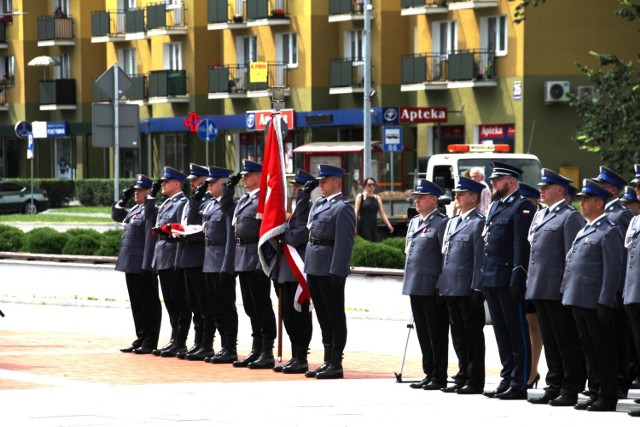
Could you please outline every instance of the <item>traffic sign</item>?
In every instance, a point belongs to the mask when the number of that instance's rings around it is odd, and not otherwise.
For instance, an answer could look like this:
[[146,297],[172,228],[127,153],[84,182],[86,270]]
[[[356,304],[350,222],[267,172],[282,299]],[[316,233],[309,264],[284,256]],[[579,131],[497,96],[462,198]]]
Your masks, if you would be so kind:
[[34,155],[34,139],[33,135],[30,131],[27,135],[28,146],[27,147],[27,159],[33,159]]
[[27,139],[28,135],[28,134],[32,132],[32,127],[30,123],[25,121],[19,121],[15,126],[15,131],[17,136],[22,139]]
[[203,141],[208,142],[216,138],[218,132],[216,123],[214,121],[207,119],[203,119],[198,123],[196,131],[198,135]]
[[402,126],[384,126],[383,129],[383,151],[395,152],[399,152],[403,150],[402,133]]

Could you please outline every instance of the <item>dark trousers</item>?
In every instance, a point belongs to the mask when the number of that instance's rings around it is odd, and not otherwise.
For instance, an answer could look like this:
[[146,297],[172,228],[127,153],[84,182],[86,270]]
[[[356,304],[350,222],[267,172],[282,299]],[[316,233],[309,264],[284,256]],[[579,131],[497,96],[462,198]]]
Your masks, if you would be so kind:
[[526,390],[531,364],[531,348],[524,304],[513,300],[509,287],[489,287],[484,290],[492,322],[502,366],[500,374],[502,378],[501,385],[507,385],[518,390]]
[[446,298],[447,307],[450,321],[452,344],[458,358],[459,371],[454,382],[459,385],[466,385],[483,389],[485,381],[485,340],[483,330],[485,323],[485,314],[483,306],[474,307],[469,296],[453,296]]
[[205,286],[207,294],[207,298],[212,304],[216,327],[219,329],[223,348],[230,350],[235,350],[236,346],[238,330],[238,316],[236,306],[236,290],[235,279],[232,275],[225,273],[205,273]]
[[288,282],[280,284],[274,284],[276,291],[280,300],[280,305],[282,312],[282,317],[285,329],[290,340],[291,344],[302,347],[306,350],[309,346],[312,334],[312,317],[308,301],[302,304],[300,312],[294,306],[295,297],[298,286],[298,282]]
[[537,311],[548,371],[545,379],[549,392],[575,396],[584,389],[586,374],[577,331],[571,308],[563,306],[560,300],[533,300]]
[[150,271],[144,271],[141,273],[125,273],[125,278],[130,301],[132,314],[137,337],[132,344],[133,347],[143,347],[153,349],[157,348],[161,324],[161,318],[162,314],[158,288],[157,277]]
[[252,336],[255,340],[261,338],[263,340],[275,340],[277,335],[276,322],[271,300],[271,286],[268,277],[260,270],[246,272],[239,272],[240,287],[245,313],[249,317],[252,329]]
[[[204,280],[204,275],[202,271],[202,267],[183,268],[187,300],[192,315],[195,335],[194,344],[199,346],[202,344],[203,336],[207,336],[207,341],[212,340],[215,333],[215,320],[212,308],[207,297]],[[203,344],[209,345],[209,342]]]
[[617,362],[618,371],[617,374],[618,388],[622,393],[626,394],[631,386],[630,362],[631,358],[631,335],[628,316],[624,307],[624,303],[622,293],[617,293],[617,305],[615,309],[615,323],[614,321]]
[[[630,303],[632,304],[623,305],[626,311],[629,319],[629,323],[630,333],[632,337],[633,349],[635,350],[634,353],[636,357],[640,354],[640,303]],[[635,371],[634,376],[635,378]]]
[[410,302],[418,339],[422,354],[422,361],[424,373],[435,381],[445,384],[447,380],[448,356],[448,332],[449,322],[447,306],[444,298],[437,298],[433,296],[410,295]]
[[617,403],[617,361],[615,341],[614,321],[607,323],[601,323],[598,317],[596,309],[592,309],[577,307],[572,307],[573,316],[575,321],[586,366],[589,391],[593,394],[589,397],[601,399],[605,403]]
[[315,311],[321,331],[323,346],[327,349],[341,353],[344,349],[346,345],[347,335],[347,327],[345,309],[345,287],[346,277],[336,276],[321,276],[307,275],[307,280]]
[[163,298],[172,329],[172,338],[176,339],[178,343],[182,344],[186,343],[191,321],[191,313],[187,301],[183,273],[182,269],[166,269],[158,271]]

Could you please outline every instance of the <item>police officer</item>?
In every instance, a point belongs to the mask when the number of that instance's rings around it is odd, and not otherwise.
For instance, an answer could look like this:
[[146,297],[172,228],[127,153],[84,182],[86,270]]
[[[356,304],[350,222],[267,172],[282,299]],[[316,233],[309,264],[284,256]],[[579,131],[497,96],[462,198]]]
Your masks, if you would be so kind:
[[610,192],[593,180],[585,178],[581,192],[576,195],[581,197],[580,206],[583,217],[588,221],[585,227],[578,232],[567,256],[561,292],[563,293],[562,304],[571,307],[578,332],[587,370],[589,393],[588,401],[575,404],[574,409],[594,411],[615,411],[618,398],[616,375],[616,349],[614,335],[614,309],[616,305],[616,295],[623,271],[623,258],[624,248],[622,231],[613,222],[608,220],[605,210],[605,203],[611,196]]
[[[630,328],[636,352],[636,355],[640,355],[640,274],[637,273],[640,266],[640,217],[636,214],[632,219],[625,235],[625,247],[627,250],[627,261],[624,294],[624,306],[629,318]],[[636,201],[639,194],[640,196],[640,164],[634,164],[635,178],[630,182],[636,194]],[[629,415],[636,417],[640,416],[640,408],[629,411]],[[633,198],[629,191],[625,191],[625,198],[629,199]],[[635,403],[640,403],[640,399],[635,399]]]
[[[208,300],[205,288],[203,270],[205,248],[204,235],[201,230],[192,232],[191,230],[179,238],[176,254],[176,268],[184,271],[184,280],[188,304],[192,314],[194,330],[194,345],[186,351],[177,355],[180,359],[184,359],[201,361],[208,357],[215,355],[213,348],[213,343],[216,330],[212,302]],[[181,224],[185,226],[196,226],[200,228],[202,223],[201,206],[211,197],[207,192],[207,185],[205,181],[208,177],[209,169],[191,162],[190,167],[190,174],[187,178],[190,184],[192,197],[188,200],[182,215]]]
[[634,186],[625,186],[624,191],[622,195],[619,199],[622,204],[628,209],[629,209],[634,216],[640,212],[640,199],[638,199]]
[[414,191],[417,215],[411,219],[407,232],[405,250],[406,255],[405,274],[402,293],[410,296],[410,302],[422,355],[423,370],[427,377],[420,382],[412,384],[412,388],[420,387],[426,390],[439,390],[446,387],[448,358],[448,314],[445,299],[439,297],[437,283],[442,267],[442,248],[445,229],[449,217],[438,211],[438,199],[443,193],[442,188],[425,179],[418,179]]
[[341,191],[344,173],[344,169],[326,164],[318,164],[318,180],[309,181],[305,186],[306,191],[311,191],[319,184],[322,196],[316,200],[311,209],[307,226],[309,230],[309,240],[305,255],[305,270],[311,295],[321,330],[324,349],[324,362],[319,368],[305,372],[305,376],[320,379],[343,378],[342,359],[347,337],[347,328],[345,310],[345,282],[350,270],[349,264],[353,248],[356,222],[354,208],[346,202]]
[[[232,216],[232,223],[235,229],[235,270],[238,274],[245,312],[250,319],[253,339],[252,349],[248,356],[233,363],[233,367],[248,367],[252,369],[272,369],[275,365],[275,360],[273,356],[273,345],[277,334],[275,316],[272,306],[270,281],[263,271],[258,258],[258,240],[261,221],[257,217],[257,210],[262,164],[244,158],[242,171],[238,174],[231,176],[223,189],[221,203],[223,212]],[[243,179],[244,186],[248,192],[236,204],[234,200],[235,186],[241,178]]]
[[221,350],[213,356],[204,359],[205,361],[218,364],[227,363],[232,363],[237,360],[237,350],[238,316],[236,308],[235,274],[234,267],[236,241],[235,240],[231,217],[222,212],[220,200],[222,194],[223,186],[233,172],[232,170],[214,166],[210,166],[207,180],[208,192],[212,197],[202,206],[202,218],[205,237],[205,254],[203,270],[205,277],[205,287],[208,299],[212,305],[216,325],[220,332]]
[[[292,357],[286,364],[275,366],[274,371],[289,374],[304,374],[308,369],[307,355],[312,333],[312,318],[310,308],[310,299],[306,298],[300,303],[295,299],[300,285],[289,264],[288,258],[282,252],[277,270],[274,270],[275,276],[274,284],[280,299],[284,326],[291,343]],[[292,182],[292,195],[296,201],[295,207],[291,215],[287,220],[285,231],[281,236],[282,247],[281,252],[285,250],[284,245],[288,245],[287,250],[295,251],[300,260],[304,259],[306,246],[309,239],[309,231],[307,225],[311,204],[310,193],[303,191],[303,187],[307,182],[315,180],[313,176],[302,169],[298,169]]]
[[[165,357],[175,357],[180,352],[187,352],[186,342],[191,322],[191,313],[188,306],[184,286],[183,272],[175,268],[177,241],[171,234],[169,228],[171,224],[179,223],[182,217],[182,212],[187,201],[182,190],[182,186],[186,180],[186,175],[173,167],[165,166],[164,173],[159,180],[153,183],[150,193],[144,203],[144,215],[156,221],[154,229],[158,237],[155,248],[152,266],[158,272],[163,298],[172,329],[170,342],[152,354]],[[159,207],[155,205],[157,193],[161,190],[166,198]]]
[[524,306],[527,270],[530,248],[526,237],[536,208],[529,200],[521,195],[518,189],[518,180],[522,173],[521,169],[505,163],[495,161],[493,165],[491,180],[494,201],[490,208],[483,233],[485,240],[484,256],[481,285],[484,290],[495,334],[502,366],[501,374],[502,380],[494,391],[485,392],[484,396],[506,400],[518,400],[527,398],[527,383],[530,371],[530,344]]
[[[144,216],[143,203],[152,185],[152,182],[146,175],[138,174],[134,185],[124,190],[121,198],[112,208],[112,219],[123,224],[122,240],[115,269],[124,272],[137,337],[128,348],[121,349],[122,352],[132,352],[138,354],[148,354],[157,348],[161,322],[161,305],[158,292],[157,278],[152,270],[151,265],[156,239],[151,230],[155,222]],[[126,209],[127,202],[133,197],[135,205],[130,209]]]
[[547,207],[537,212],[530,227],[528,237],[531,247],[529,266],[528,270],[526,299],[534,302],[542,335],[548,371],[545,381],[547,386],[543,395],[529,400],[530,403],[557,406],[573,406],[577,403],[578,393],[584,389],[585,375],[578,336],[571,310],[561,304],[562,296],[560,291],[565,264],[565,257],[569,250],[577,233],[584,225],[584,220],[578,211],[566,202],[567,189],[571,180],[549,169],[543,168],[541,172],[541,179],[539,183],[541,200]]
[[[630,364],[630,332],[628,318],[624,309],[623,299],[622,294],[624,286],[624,277],[621,277],[621,281],[618,288],[617,297],[617,303],[615,313],[615,336],[618,372],[618,399],[626,398],[631,384],[629,368]],[[619,193],[627,183],[625,179],[612,170],[604,166],[600,166],[599,171],[599,175],[592,179],[612,194],[606,202],[605,209],[608,219],[621,229],[624,236],[633,215],[624,205],[619,199]],[[626,262],[626,252],[622,261]]]
[[460,214],[454,217],[447,223],[442,250],[443,256],[443,266],[438,285],[439,292],[446,300],[450,322],[452,343],[458,359],[459,371],[455,377],[455,384],[442,390],[446,392],[455,392],[459,394],[482,394],[485,380],[485,342],[483,330],[485,323],[484,300],[480,288],[481,268],[483,257],[484,241],[482,234],[486,219],[479,209],[482,194],[485,189],[483,183],[460,175],[455,190],[455,198]]

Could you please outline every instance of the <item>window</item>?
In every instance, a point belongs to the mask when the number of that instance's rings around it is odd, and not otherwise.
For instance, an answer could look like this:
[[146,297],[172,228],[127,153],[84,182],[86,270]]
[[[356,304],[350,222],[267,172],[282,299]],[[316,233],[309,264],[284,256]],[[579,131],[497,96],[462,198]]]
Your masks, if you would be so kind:
[[507,56],[507,21],[506,16],[502,15],[503,16],[483,17],[480,21],[481,47],[484,50],[494,51],[497,56]]
[[433,44],[432,49],[434,53],[440,53],[445,55],[452,51],[457,50],[458,39],[457,38],[457,21],[439,21],[433,23],[432,32],[432,40]]
[[161,134],[160,137],[160,164],[168,165],[181,170],[184,168],[184,149],[187,145],[186,140],[186,133],[180,133],[178,134]]
[[120,10],[124,10],[135,9],[136,7],[136,0],[118,0],[118,9]]
[[0,12],[9,14],[13,12],[12,1],[13,0],[0,0]]
[[55,61],[56,60],[57,64],[54,68],[54,79],[71,79],[71,61],[70,54],[66,53],[62,53],[54,56]]
[[182,43],[165,43],[163,49],[163,53],[164,69],[169,70],[182,70]]
[[345,32],[345,36],[344,49],[345,58],[354,60],[355,61],[363,61],[364,56],[363,51],[363,46],[364,30],[350,30]]
[[15,57],[12,55],[8,56],[0,57],[0,80],[4,83],[5,87],[14,87],[15,67]]
[[136,49],[130,48],[126,49],[118,49],[118,61],[119,65],[126,74],[131,76],[137,74],[137,70]]
[[256,62],[258,60],[257,49],[257,36],[245,36],[243,37],[239,37],[236,42],[237,56],[237,60],[239,64],[247,65],[252,62]]
[[297,37],[297,33],[280,33],[276,35],[276,41],[277,61],[284,64],[289,68],[293,68],[298,66]]

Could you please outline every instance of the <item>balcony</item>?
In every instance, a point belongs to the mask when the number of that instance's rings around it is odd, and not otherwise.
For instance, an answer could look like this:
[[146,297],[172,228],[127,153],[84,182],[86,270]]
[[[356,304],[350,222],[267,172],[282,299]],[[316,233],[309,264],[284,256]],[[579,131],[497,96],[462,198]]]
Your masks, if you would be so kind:
[[246,0],[245,11],[241,8],[236,0],[208,0],[208,30],[241,29],[249,27],[266,26],[275,26],[290,25],[291,21],[286,9],[285,0]]
[[249,66],[245,64],[221,65],[215,65],[209,68],[209,80],[208,84],[209,90],[208,99],[223,99],[246,98],[267,97],[271,96],[270,88],[274,86],[284,86],[286,96],[290,93],[287,77],[288,69],[284,63],[268,63],[267,82],[255,83],[249,81]]
[[494,51],[478,50],[468,50],[466,51],[452,51],[447,54],[437,53],[430,53],[407,55],[402,57],[402,80],[401,91],[406,92],[410,91],[450,89],[470,87],[493,87],[497,86],[495,67],[495,55]]
[[162,3],[148,5],[146,8],[146,17],[147,15],[146,27],[148,36],[169,35],[187,35],[187,27],[185,21],[185,8],[183,2],[174,0],[173,2],[168,4]]
[[6,34],[7,23],[3,22],[0,21],[0,49],[6,49],[8,48],[8,44]]
[[359,21],[364,21],[364,0],[330,0],[329,5],[329,13],[328,22],[334,22]]
[[330,94],[337,94],[360,93],[364,93],[364,61],[360,59],[343,58],[331,60],[330,67]]
[[448,5],[449,10],[475,9],[489,8],[496,8],[499,4],[499,0],[449,0]]
[[[120,99],[121,102],[140,105],[145,105],[148,98],[147,93],[147,76],[135,74],[133,75],[129,74],[128,77],[132,80],[133,84]],[[94,80],[93,91],[93,102],[112,102],[113,94],[105,94],[100,88],[96,86]]]
[[125,12],[121,11],[93,11],[91,17],[92,43],[100,43],[125,41]]
[[60,18],[52,16],[42,16],[38,18],[37,26],[38,32],[38,47],[55,46],[75,46],[74,29],[74,22],[72,18]]
[[9,105],[7,99],[7,89],[13,87],[14,87],[14,80],[12,76],[8,79],[2,79],[0,82],[0,111],[9,111]]
[[422,15],[449,13],[449,9],[446,0],[402,0],[401,5],[402,9],[401,16]]
[[40,101],[40,111],[61,110],[76,110],[76,83],[75,79],[57,79],[55,80],[40,80],[40,87],[39,97]]
[[150,72],[148,82],[148,86],[149,104],[162,103],[189,103],[189,97],[186,90],[186,70],[159,70]]
[[124,12],[124,18],[125,40],[129,41],[132,40],[141,40],[146,38],[144,15],[144,9],[129,9]]

